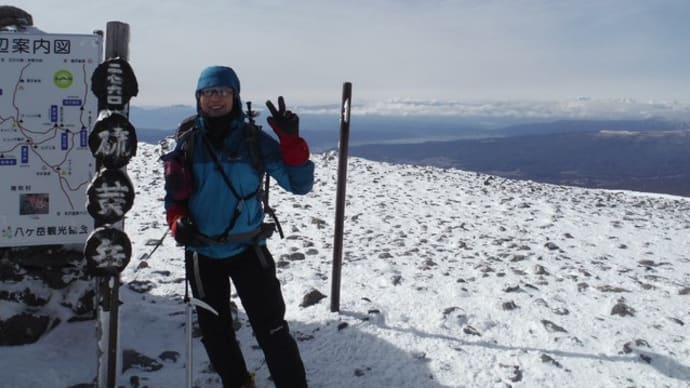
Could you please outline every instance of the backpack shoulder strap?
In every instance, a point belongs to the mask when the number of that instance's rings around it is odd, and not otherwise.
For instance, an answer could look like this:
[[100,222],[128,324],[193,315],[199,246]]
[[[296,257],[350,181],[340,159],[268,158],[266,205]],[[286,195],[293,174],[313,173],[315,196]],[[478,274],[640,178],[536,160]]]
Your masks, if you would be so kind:
[[259,189],[257,193],[264,207],[264,211],[270,215],[273,220],[281,238],[284,238],[284,234],[282,228],[273,208],[272,208],[269,203],[270,176],[266,170],[261,152],[260,140],[261,132],[261,128],[254,123],[251,109],[249,109],[250,122],[246,124],[245,131],[246,140],[248,144],[250,156],[253,165],[256,170],[263,178],[263,187],[259,183]]
[[256,170],[261,174],[265,173],[265,169],[261,152],[260,141],[260,133],[261,129],[252,123],[248,123],[245,127],[245,135],[247,143],[249,148],[249,152],[252,163]]

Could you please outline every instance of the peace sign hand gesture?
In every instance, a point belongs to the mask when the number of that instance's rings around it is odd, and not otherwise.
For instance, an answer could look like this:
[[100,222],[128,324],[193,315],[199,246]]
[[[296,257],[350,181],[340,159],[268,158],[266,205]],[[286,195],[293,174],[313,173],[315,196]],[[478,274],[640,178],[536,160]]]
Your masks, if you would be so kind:
[[278,110],[270,100],[266,101],[266,105],[272,115],[266,119],[268,123],[277,135],[281,138],[284,136],[299,136],[299,117],[294,113],[286,108],[283,96],[278,96]]

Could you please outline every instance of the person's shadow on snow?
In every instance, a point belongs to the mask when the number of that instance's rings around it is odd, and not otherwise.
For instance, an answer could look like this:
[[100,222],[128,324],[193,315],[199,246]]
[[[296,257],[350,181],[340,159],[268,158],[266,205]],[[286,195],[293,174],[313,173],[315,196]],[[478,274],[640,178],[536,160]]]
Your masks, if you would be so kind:
[[[377,329],[362,318],[368,314],[343,312],[341,321],[332,321],[316,324],[307,324],[296,321],[288,321],[293,336],[297,340],[307,373],[309,386],[314,388],[361,387],[405,387],[450,388],[434,380],[428,365],[430,361],[424,353],[416,353],[410,349],[401,349],[382,339],[363,330],[365,325]],[[186,357],[185,306],[180,300],[171,301],[171,297],[159,297],[145,294],[145,299],[151,302],[150,310],[125,303],[120,308],[120,348],[122,353],[126,353],[131,361],[124,360],[118,382],[120,386],[132,388],[181,386],[184,382]],[[249,371],[256,374],[257,386],[273,386],[268,369],[265,363],[263,354],[257,344],[244,312],[240,311],[237,317],[241,327],[236,331]],[[205,351],[200,341],[194,312],[193,349],[194,387],[201,388],[221,387],[220,380],[212,371]],[[148,328],[129,327],[134,323],[144,321],[153,326]],[[322,303],[308,308],[328,308]],[[141,338],[152,333],[159,338]],[[161,322],[160,315],[168,317],[167,322]],[[132,292],[122,287],[122,293]]]
[[[309,379],[310,387],[418,387],[441,388],[448,387],[435,380],[427,364],[431,361],[424,352],[416,352],[412,349],[402,349],[372,334],[367,333],[362,325],[367,325],[366,321],[348,319],[347,313],[342,313],[343,321],[329,321],[322,325],[303,324],[299,322],[290,322],[293,333],[298,341]],[[311,308],[326,308],[321,305]]]

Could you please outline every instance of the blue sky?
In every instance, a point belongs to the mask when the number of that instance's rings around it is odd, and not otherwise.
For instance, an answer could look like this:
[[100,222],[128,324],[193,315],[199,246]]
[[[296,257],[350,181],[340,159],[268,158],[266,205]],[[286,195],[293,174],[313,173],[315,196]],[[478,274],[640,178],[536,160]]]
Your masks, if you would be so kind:
[[458,0],[362,0],[339,1],[319,0],[207,0],[200,2],[182,0],[60,1],[33,0],[8,2],[33,14],[35,25],[48,33],[90,33],[96,29],[105,29],[107,21],[118,20],[131,25],[130,59],[140,83],[140,94],[132,103],[143,106],[191,104],[197,74],[208,64],[232,65],[241,77],[244,98],[260,101],[282,94],[288,103],[305,104],[338,103],[343,80],[353,82],[354,102],[398,99],[454,101],[510,100],[557,100],[582,98],[690,101],[690,52],[686,43],[690,33],[690,2],[686,0],[579,0],[575,1],[509,0],[466,1]]

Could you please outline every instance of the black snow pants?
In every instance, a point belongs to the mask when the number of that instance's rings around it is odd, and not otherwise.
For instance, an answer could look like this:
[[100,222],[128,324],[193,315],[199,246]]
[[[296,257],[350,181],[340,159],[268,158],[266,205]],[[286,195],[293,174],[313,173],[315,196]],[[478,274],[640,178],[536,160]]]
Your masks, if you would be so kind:
[[[187,276],[191,285],[193,296],[209,304],[218,312],[219,316],[197,306],[198,319],[202,335],[202,340],[212,366],[221,377],[225,388],[239,388],[247,380],[249,373],[233,329],[230,305],[230,280],[231,278],[251,325],[258,343],[263,350],[266,362],[277,388],[296,388],[307,387],[305,371],[297,345],[284,318],[285,305],[276,273],[274,260],[266,247],[251,247],[244,252],[235,256],[222,259],[211,258],[186,250],[185,261]],[[259,259],[257,249],[263,253],[267,268],[262,265]]]

